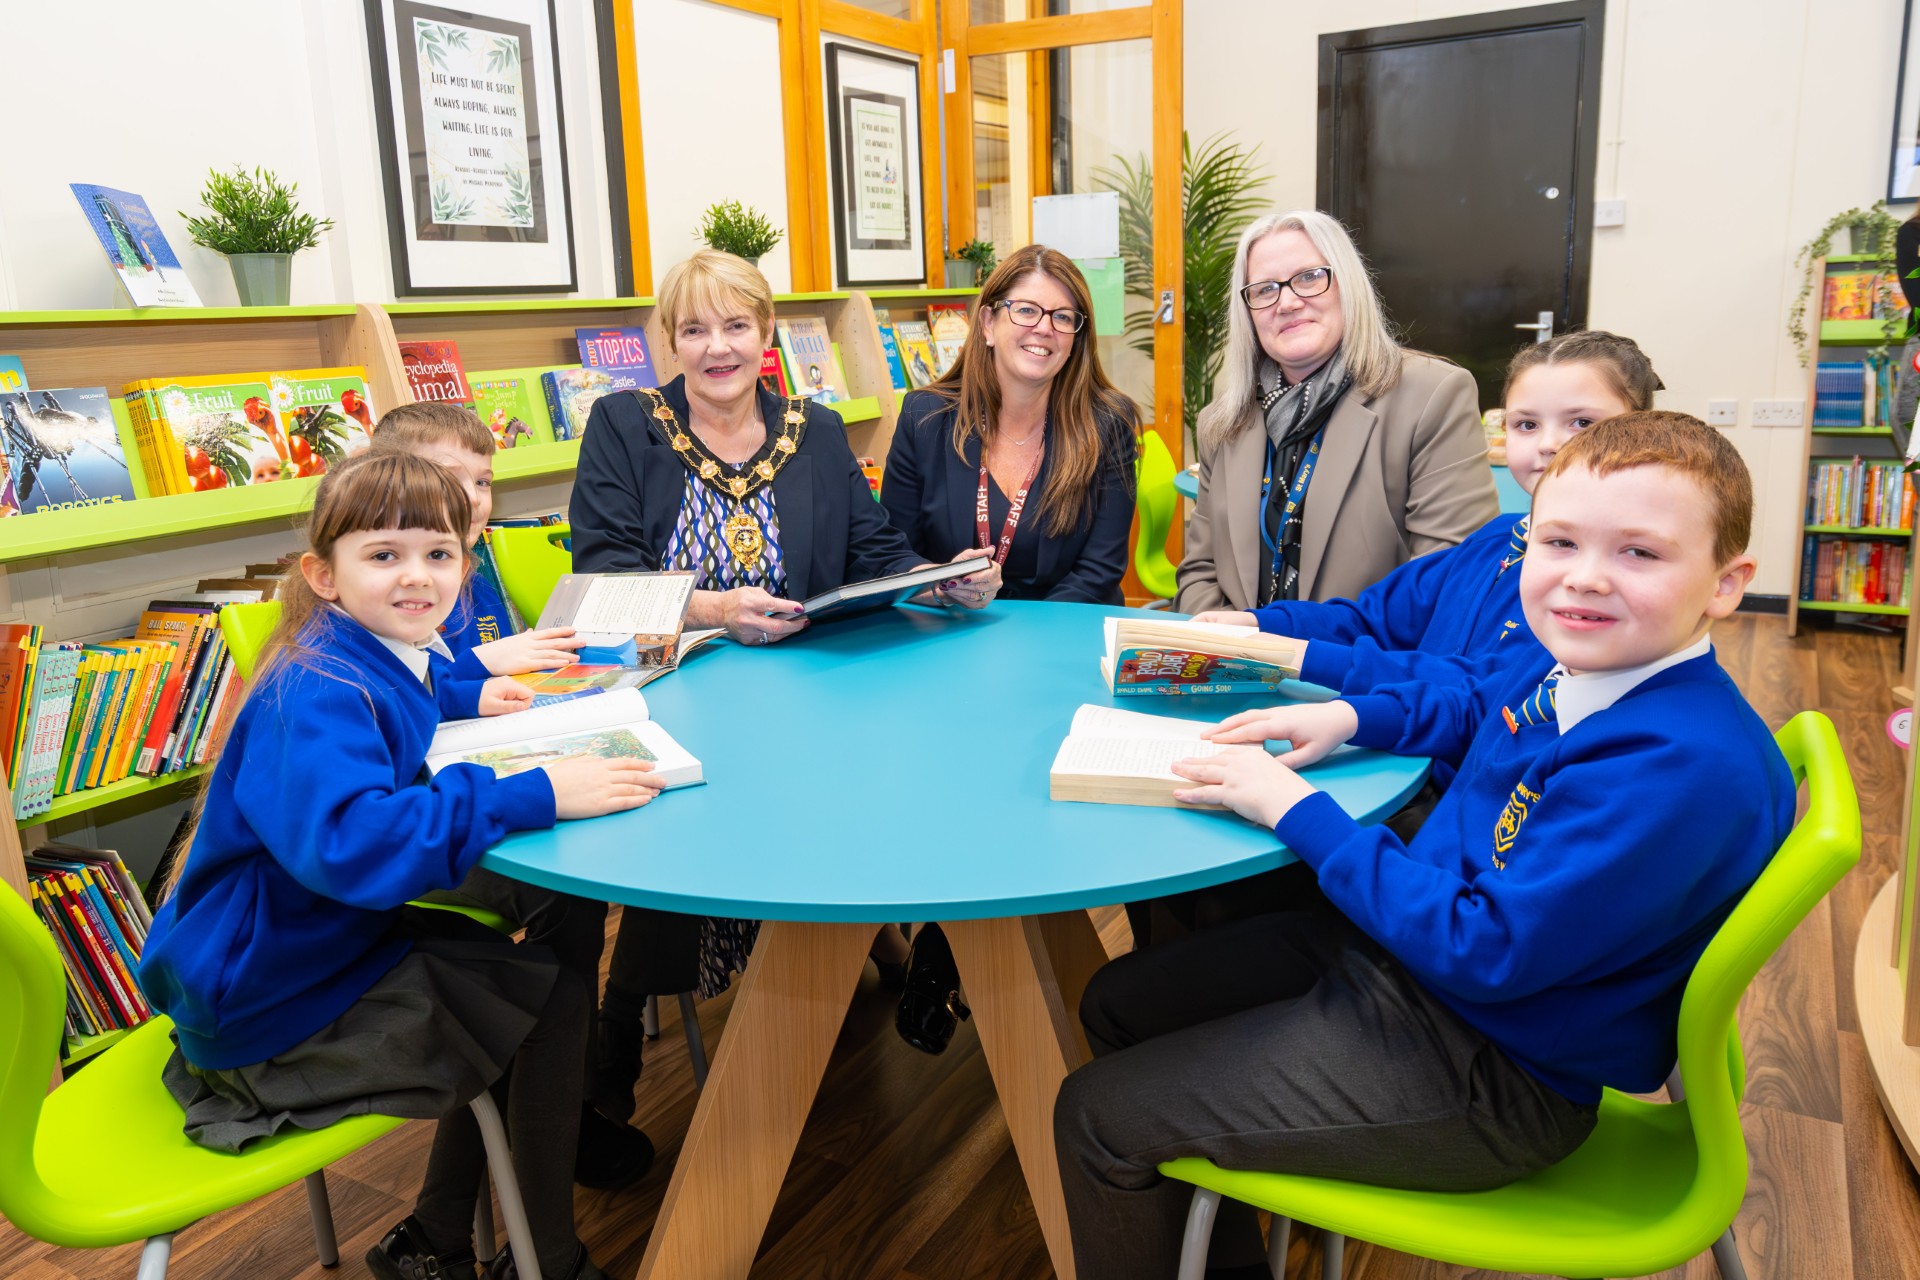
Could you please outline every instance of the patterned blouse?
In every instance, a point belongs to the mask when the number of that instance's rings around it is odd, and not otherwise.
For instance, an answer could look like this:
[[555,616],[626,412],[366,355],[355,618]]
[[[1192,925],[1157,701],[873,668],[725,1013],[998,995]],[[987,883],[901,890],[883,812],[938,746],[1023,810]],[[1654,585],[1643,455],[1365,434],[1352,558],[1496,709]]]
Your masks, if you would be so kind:
[[740,503],[745,512],[759,522],[765,537],[765,547],[757,564],[743,571],[722,536],[722,525],[733,512],[732,504],[688,471],[678,520],[667,544],[663,569],[695,572],[697,589],[721,592],[745,586],[758,586],[777,596],[785,595],[786,585],[776,506],[771,485],[763,486]]

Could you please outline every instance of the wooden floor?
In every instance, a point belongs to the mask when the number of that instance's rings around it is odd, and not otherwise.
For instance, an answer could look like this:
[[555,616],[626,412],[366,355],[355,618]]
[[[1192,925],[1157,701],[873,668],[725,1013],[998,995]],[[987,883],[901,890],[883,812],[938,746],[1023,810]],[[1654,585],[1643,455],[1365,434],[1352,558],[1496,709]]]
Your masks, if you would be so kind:
[[[1824,709],[1840,729],[1861,795],[1866,842],[1862,864],[1792,937],[1749,992],[1742,1018],[1750,1072],[1744,1116],[1754,1173],[1736,1232],[1753,1280],[1881,1280],[1920,1276],[1920,1187],[1877,1106],[1851,999],[1850,974],[1856,930],[1874,891],[1894,870],[1902,791],[1901,758],[1882,733],[1897,659],[1894,640],[1837,629],[1786,639],[1781,618],[1743,615],[1721,625],[1715,636],[1722,660],[1771,726],[1806,706]],[[976,1039],[965,1025],[944,1057],[929,1058],[905,1047],[891,1031],[892,1005],[869,974],[843,1032],[752,1274],[765,1280],[881,1280],[1038,1279],[1052,1274]],[[644,1071],[639,1121],[660,1146],[661,1162],[640,1186],[618,1194],[581,1191],[576,1202],[581,1232],[597,1261],[615,1277],[634,1274],[694,1103],[694,1090],[677,1019],[663,1008],[667,1022]],[[191,1228],[177,1240],[173,1277],[323,1277],[313,1258],[303,1195],[297,1188]],[[364,1275],[361,1254],[411,1204],[433,1129],[425,1123],[408,1126],[330,1172],[345,1276]],[[137,1248],[78,1252],[41,1246],[0,1225],[0,1275],[15,1280],[134,1276]],[[1358,1244],[1348,1250],[1348,1271],[1356,1280],[1421,1280],[1469,1273]],[[1318,1276],[1318,1239],[1310,1230],[1295,1242],[1287,1274],[1300,1280]],[[701,1005],[702,1026],[710,1047],[724,1033],[729,997]],[[1110,952],[1129,944],[1118,910],[1099,916]],[[1704,1257],[1676,1276],[1707,1280],[1716,1273]]]

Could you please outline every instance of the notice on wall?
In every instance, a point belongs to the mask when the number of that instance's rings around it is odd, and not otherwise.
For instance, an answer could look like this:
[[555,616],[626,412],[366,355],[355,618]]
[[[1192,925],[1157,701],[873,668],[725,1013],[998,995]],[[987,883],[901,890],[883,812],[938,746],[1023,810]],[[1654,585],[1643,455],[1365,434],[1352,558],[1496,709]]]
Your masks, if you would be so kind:
[[904,241],[908,238],[907,205],[903,192],[906,163],[906,122],[903,102],[890,96],[849,96],[848,109],[856,171],[855,196],[855,237],[871,241]]
[[423,232],[428,227],[506,228],[518,238],[543,238],[542,193],[534,171],[533,121],[528,78],[523,72],[524,39],[519,32],[457,22],[413,13],[411,31],[418,90],[418,134],[409,140],[418,149],[413,167],[426,181],[418,212]]

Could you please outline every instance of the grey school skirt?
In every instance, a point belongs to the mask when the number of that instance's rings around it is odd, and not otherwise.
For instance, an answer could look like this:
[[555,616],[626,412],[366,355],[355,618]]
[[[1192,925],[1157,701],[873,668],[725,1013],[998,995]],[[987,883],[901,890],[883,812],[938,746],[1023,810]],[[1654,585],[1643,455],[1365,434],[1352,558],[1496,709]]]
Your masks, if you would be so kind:
[[196,1144],[228,1152],[289,1127],[318,1130],[349,1116],[372,1113],[412,1119],[438,1118],[467,1103],[503,1075],[546,1005],[560,970],[545,947],[520,945],[455,913],[408,910],[407,923],[415,932],[413,949],[334,1022],[272,1059],[240,1068],[201,1070],[187,1061],[176,1046],[162,1074],[166,1087],[186,1113],[184,1132]]

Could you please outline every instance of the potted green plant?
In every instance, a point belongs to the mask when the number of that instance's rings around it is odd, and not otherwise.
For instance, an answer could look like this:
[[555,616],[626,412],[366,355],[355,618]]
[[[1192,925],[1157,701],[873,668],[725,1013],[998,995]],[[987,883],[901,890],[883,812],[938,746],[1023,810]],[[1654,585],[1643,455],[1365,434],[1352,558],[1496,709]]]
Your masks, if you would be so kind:
[[334,223],[299,211],[296,183],[282,183],[275,173],[260,167],[250,172],[237,165],[231,174],[211,170],[200,197],[207,216],[197,217],[182,212],[193,242],[227,256],[242,306],[286,305],[290,299],[291,255],[316,246],[320,235]]
[[[1794,264],[1802,273],[1801,285],[1788,315],[1788,332],[1797,347],[1800,365],[1805,366],[1811,357],[1807,312],[1810,304],[1821,308],[1825,298],[1815,299],[1815,290],[1824,288],[1822,262],[1834,251],[1833,241],[1844,229],[1848,234],[1848,248],[1854,255],[1868,255],[1858,262],[1858,269],[1891,275],[1895,273],[1895,240],[1900,222],[1887,211],[1885,201],[1877,201],[1867,209],[1852,208],[1833,216],[1800,250]],[[1883,343],[1870,354],[1876,358],[1885,357],[1889,346],[1901,340],[1907,318],[1904,310],[1890,314],[1885,321]]]
[[705,211],[695,236],[712,248],[739,256],[757,267],[761,257],[775,247],[783,235],[767,218],[751,207],[737,200],[730,200],[712,204]]
[[945,283],[948,288],[977,287],[992,271],[998,262],[994,247],[990,242],[973,238],[957,248],[946,260]]

